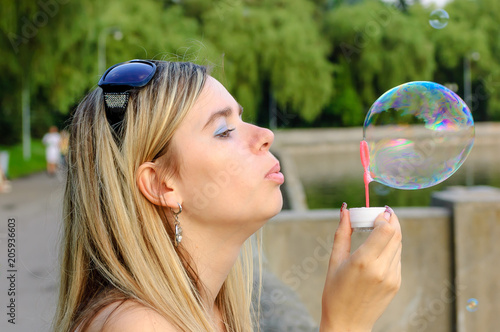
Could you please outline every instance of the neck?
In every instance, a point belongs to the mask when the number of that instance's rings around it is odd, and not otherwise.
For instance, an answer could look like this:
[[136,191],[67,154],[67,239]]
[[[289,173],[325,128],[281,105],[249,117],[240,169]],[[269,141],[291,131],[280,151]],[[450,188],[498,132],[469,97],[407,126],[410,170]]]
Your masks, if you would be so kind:
[[227,278],[230,271],[238,258],[243,244],[248,236],[230,236],[225,232],[220,232],[220,230],[214,230],[200,229],[191,225],[184,232],[184,236],[182,241],[182,245],[189,254],[199,279],[198,287],[203,301],[207,308],[214,310],[214,316],[217,311],[215,307],[215,300],[220,291],[223,284]]

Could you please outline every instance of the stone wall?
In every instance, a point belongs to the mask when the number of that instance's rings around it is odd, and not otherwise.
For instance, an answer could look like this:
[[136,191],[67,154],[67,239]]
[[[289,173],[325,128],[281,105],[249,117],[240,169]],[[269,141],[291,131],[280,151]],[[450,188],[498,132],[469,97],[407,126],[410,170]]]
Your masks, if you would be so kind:
[[[453,282],[451,274],[450,237],[450,214],[447,209],[438,207],[426,208],[402,208],[394,210],[399,217],[404,235],[402,257],[402,273],[403,283],[400,291],[376,325],[375,331],[385,332],[422,331],[449,332],[453,307]],[[321,311],[321,299],[333,237],[339,221],[339,210],[312,210],[303,212],[284,211],[273,219],[263,228],[263,246],[267,261],[267,267],[286,284],[296,291],[314,319],[319,322]],[[370,233],[353,233],[352,250],[356,249]]]
[[452,214],[453,226],[450,232],[453,239],[453,245],[450,250],[453,256],[453,268],[457,297],[455,304],[455,319],[458,332],[483,331],[497,331],[500,323],[500,189],[491,187],[470,187],[466,188],[454,188],[433,194],[433,205],[446,206]]

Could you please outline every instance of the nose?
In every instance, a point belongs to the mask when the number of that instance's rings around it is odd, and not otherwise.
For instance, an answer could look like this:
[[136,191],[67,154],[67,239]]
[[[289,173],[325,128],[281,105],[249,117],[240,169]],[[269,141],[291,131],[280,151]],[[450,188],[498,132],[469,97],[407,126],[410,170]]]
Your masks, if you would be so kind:
[[256,126],[252,126],[254,127],[254,135],[253,146],[256,152],[268,152],[274,140],[274,133],[270,130],[269,129]]

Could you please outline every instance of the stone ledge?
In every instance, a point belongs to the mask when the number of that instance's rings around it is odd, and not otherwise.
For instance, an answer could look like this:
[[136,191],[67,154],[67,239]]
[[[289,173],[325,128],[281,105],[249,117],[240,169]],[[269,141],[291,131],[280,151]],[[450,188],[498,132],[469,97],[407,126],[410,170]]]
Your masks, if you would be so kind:
[[[284,210],[270,220],[269,222],[275,223],[286,222],[321,221],[326,220],[339,221],[339,209],[313,209],[315,210],[298,211],[288,210]],[[449,217],[451,212],[447,208],[441,207],[396,207],[394,209],[399,218],[412,219],[443,217]]]
[[475,186],[471,187],[459,186],[455,186],[451,187],[448,187],[446,191],[436,192],[432,194],[432,199],[436,200],[452,202],[496,202],[500,201],[500,189],[495,187],[487,186]]

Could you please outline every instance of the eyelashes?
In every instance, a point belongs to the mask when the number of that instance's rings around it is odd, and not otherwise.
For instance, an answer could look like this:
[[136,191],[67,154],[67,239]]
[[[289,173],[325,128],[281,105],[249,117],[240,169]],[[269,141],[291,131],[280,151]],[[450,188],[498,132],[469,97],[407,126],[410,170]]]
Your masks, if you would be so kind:
[[216,137],[225,138],[229,137],[231,132],[235,130],[237,128],[232,128],[230,129],[226,129],[221,131],[217,131],[215,135]]

